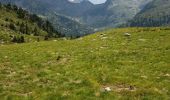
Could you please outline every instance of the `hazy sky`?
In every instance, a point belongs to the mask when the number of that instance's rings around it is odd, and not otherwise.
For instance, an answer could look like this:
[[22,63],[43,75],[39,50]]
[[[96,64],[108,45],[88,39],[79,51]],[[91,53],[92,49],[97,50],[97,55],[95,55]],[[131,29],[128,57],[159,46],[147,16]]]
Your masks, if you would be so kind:
[[96,4],[104,3],[106,0],[88,0]]

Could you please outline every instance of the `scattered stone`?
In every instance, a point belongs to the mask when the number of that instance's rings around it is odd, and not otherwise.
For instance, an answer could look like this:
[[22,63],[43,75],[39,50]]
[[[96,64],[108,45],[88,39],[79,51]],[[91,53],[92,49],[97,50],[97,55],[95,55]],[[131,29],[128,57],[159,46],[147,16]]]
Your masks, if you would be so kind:
[[64,96],[69,96],[70,94],[70,92],[68,91],[63,91],[65,92],[61,95]]
[[90,51],[92,53],[95,51]]
[[56,73],[57,77],[58,76],[62,75],[60,73]]
[[142,76],[140,77],[146,79],[148,78],[148,77],[144,75]]
[[78,84],[82,83],[82,81],[80,80],[76,80],[74,81],[73,82],[73,83]]
[[139,39],[139,41],[145,42],[147,40],[145,39]]
[[124,33],[124,36],[128,36],[128,37],[132,35],[129,33]]
[[163,75],[169,77],[170,77],[170,74],[166,73],[168,74]]
[[100,92],[108,92],[112,91],[112,88],[109,86],[103,86],[100,90]]
[[103,37],[100,39],[107,39],[109,37]]
[[3,57],[6,59],[9,57],[7,56]]
[[160,77],[155,77],[158,79],[160,79]]
[[79,84],[83,83],[82,82],[82,80],[74,80],[70,79],[70,83]]
[[105,87],[105,91],[110,92],[111,90],[111,88],[109,87]]
[[122,85],[124,84],[120,85],[110,86],[105,86],[100,89],[101,92],[108,92],[113,91],[117,92],[126,91],[136,91],[136,87],[131,85]]
[[93,39],[93,41],[96,41],[96,39]]
[[100,47],[102,49],[105,47]]
[[78,40],[83,40],[83,38],[78,38]]

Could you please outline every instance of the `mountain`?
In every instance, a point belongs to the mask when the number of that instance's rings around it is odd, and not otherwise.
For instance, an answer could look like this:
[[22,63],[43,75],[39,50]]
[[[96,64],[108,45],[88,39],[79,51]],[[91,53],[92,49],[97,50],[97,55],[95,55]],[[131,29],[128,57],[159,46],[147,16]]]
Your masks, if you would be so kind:
[[[77,8],[77,16],[81,12],[83,11],[79,11],[79,10],[82,5],[79,5],[79,3],[72,3],[70,1],[64,0],[0,0],[0,2],[5,3],[11,3],[26,9],[32,13],[38,14],[47,19],[51,22],[52,22],[55,29],[59,30],[60,33],[67,36],[77,37],[78,36],[83,36],[85,35],[93,32],[93,29],[90,27],[88,27],[82,23],[78,22],[71,17],[66,15],[68,14],[67,13],[71,14],[71,12],[74,12]],[[86,3],[86,1],[83,1],[82,4]],[[83,6],[86,7],[86,6],[87,5]],[[77,6],[72,6],[75,5]],[[76,5],[78,4],[78,6]]]
[[154,0],[154,1],[146,5],[146,7],[136,15],[132,21],[130,21],[130,26],[151,26],[149,27],[158,26],[170,26],[170,0]]
[[103,4],[95,5],[90,2],[91,1],[85,0],[0,0],[2,2],[12,2],[20,6],[24,7],[28,9],[32,12],[40,14],[44,14],[44,13],[48,16],[49,13],[53,13],[54,12],[60,15],[69,17],[74,20],[80,22],[78,23],[84,24],[88,26],[96,28],[115,27],[121,24],[126,22],[127,20],[131,19],[141,10],[144,5],[151,1],[152,0],[108,0]]
[[92,4],[90,1],[86,0],[71,1],[75,3],[72,3],[67,0],[51,0],[45,1],[47,0],[41,0],[41,2],[46,2],[46,7],[48,4],[49,9],[59,14],[70,17],[75,20],[81,23],[91,27],[99,29],[101,28],[116,27],[124,23],[128,20],[133,18],[147,3],[151,1],[151,0],[111,0],[107,0],[105,3],[96,5]]
[[128,20],[133,18],[143,7],[146,4],[152,0],[149,0],[118,0],[108,0],[103,4],[97,5],[91,9],[83,15],[83,19],[85,22],[86,23],[91,26],[95,26],[96,28],[111,27],[116,27],[124,23]]
[[44,19],[43,19],[38,16],[34,14],[31,14],[25,10],[14,5],[4,5],[0,4],[0,43],[8,43],[15,42],[19,43],[24,42],[36,41],[42,39],[52,37],[52,38],[57,37],[61,36],[60,35],[52,26],[51,23],[50,23]]
[[[105,3],[101,4],[94,5],[88,0],[0,0],[2,2],[10,2],[27,9],[31,12],[34,13],[44,16],[51,21],[57,30],[60,30],[60,32],[68,36],[75,36],[75,37],[79,36],[83,36],[94,31],[93,29],[97,30],[102,29],[114,27],[117,27],[125,23],[129,20],[133,19],[134,16],[142,10],[145,5],[152,1],[153,0],[107,0]],[[64,22],[62,20],[63,18]]]

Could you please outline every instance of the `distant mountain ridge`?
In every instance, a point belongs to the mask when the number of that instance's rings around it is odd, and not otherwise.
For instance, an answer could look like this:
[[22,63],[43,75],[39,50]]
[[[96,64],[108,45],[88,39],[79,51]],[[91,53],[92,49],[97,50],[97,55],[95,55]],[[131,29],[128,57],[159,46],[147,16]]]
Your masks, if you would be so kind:
[[155,0],[153,1],[146,5],[146,6],[143,10],[138,13],[130,23],[130,26],[135,26],[146,27],[150,26],[148,27],[161,26],[170,26],[170,0]]
[[97,28],[103,28],[112,27],[116,27],[122,24],[127,22],[129,20],[133,18],[147,3],[151,1],[151,0],[119,0],[108,0],[103,4],[97,5],[92,9],[85,13],[87,15],[83,15],[86,17],[83,17],[83,18],[86,23],[91,26],[95,26]]
[[[52,21],[55,25],[60,23],[63,28],[62,30],[68,30],[66,31],[61,31],[61,33],[69,35],[79,34],[79,36],[85,35],[86,34],[94,32],[93,28],[97,30],[106,28],[117,27],[127,22],[127,21],[132,19],[135,15],[141,11],[146,4],[152,1],[153,0],[107,0],[105,3],[101,4],[95,5],[88,0],[0,0],[0,2],[11,2],[28,9],[31,12],[45,16]],[[60,18],[63,16],[65,20],[65,18],[69,18],[63,23],[61,20],[57,22],[58,17]],[[74,26],[70,28],[67,27],[70,26]],[[68,26],[68,23],[72,23],[70,24]],[[60,15],[61,16],[56,16],[56,15]]]

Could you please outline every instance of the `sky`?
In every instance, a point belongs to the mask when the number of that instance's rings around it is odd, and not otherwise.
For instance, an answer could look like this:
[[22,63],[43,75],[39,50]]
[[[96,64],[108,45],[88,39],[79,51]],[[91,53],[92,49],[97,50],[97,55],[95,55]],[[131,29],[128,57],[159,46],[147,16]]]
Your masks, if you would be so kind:
[[103,3],[107,0],[88,0],[95,4],[98,4]]

